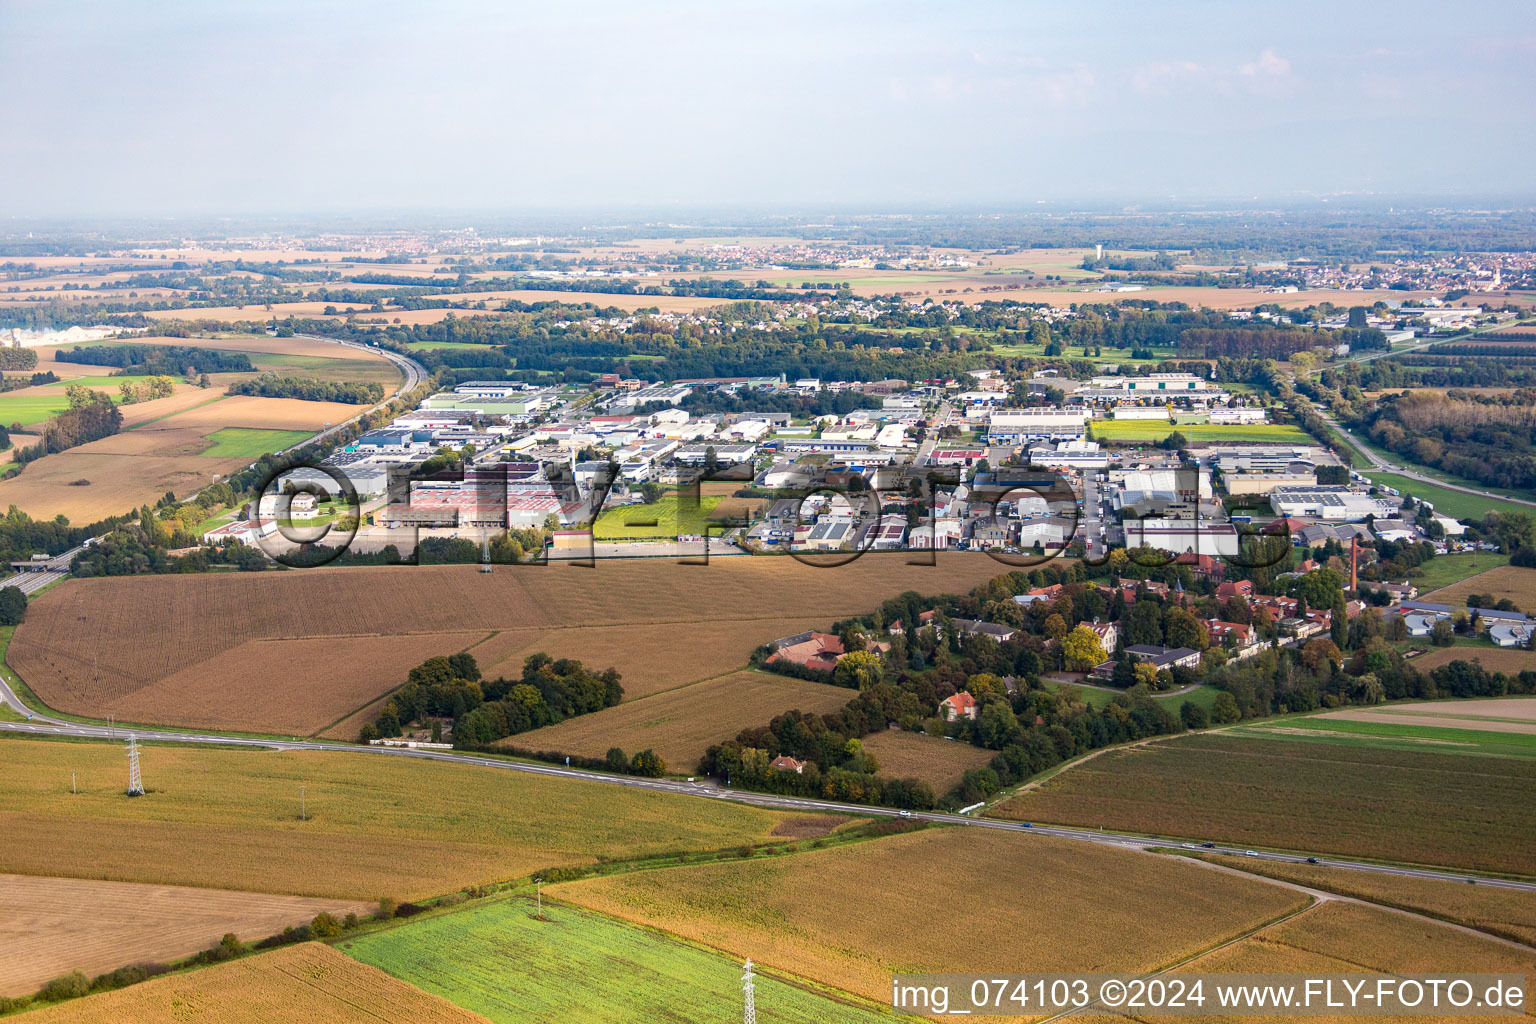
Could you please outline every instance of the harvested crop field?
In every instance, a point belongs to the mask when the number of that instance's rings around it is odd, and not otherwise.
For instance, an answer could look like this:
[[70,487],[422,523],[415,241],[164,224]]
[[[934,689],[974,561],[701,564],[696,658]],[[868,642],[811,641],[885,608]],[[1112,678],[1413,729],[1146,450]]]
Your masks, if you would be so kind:
[[[594,569],[557,565],[502,568],[484,575],[474,566],[392,567],[72,580],[36,598],[10,646],[8,662],[45,703],[63,712],[100,716],[109,701],[127,720],[145,722],[147,708],[164,715],[166,706],[154,692],[158,683],[255,640],[291,640],[452,632],[536,631],[574,627],[652,627],[636,657],[656,659],[635,691],[698,679],[700,636],[742,652],[742,660],[721,656],[722,672],[741,663],[756,644],[784,635],[786,611],[800,629],[871,610],[881,601],[911,588],[933,594],[968,590],[1006,568],[988,557],[965,554],[941,557],[935,567],[906,565],[905,557],[866,557],[839,569],[817,569],[786,558],[720,558],[703,567],[658,560],[600,561]],[[272,689],[296,703],[314,703],[327,711],[303,714],[306,721],[322,719],[338,702],[323,692],[333,684],[327,674],[294,675],[281,647],[249,648],[241,672],[269,678]],[[377,676],[376,698],[396,687],[417,662],[412,647],[370,659]],[[206,691],[181,690],[199,708],[222,700],[222,676],[233,664],[227,657],[206,666]],[[604,656],[603,642],[594,634],[582,660],[603,669],[621,660]],[[634,641],[637,629],[615,634],[618,642]],[[539,648],[533,632],[528,643],[506,653]],[[346,684],[347,700],[363,697]]]
[[211,433],[225,427],[260,428],[278,430],[317,430],[328,424],[340,423],[364,411],[367,406],[344,403],[314,402],[291,398],[266,398],[244,395],[232,395],[213,403],[189,409],[170,418],[139,429],[197,427]]
[[27,1015],[28,1024],[184,1024],[188,1021],[237,1021],[241,1024],[378,1024],[382,1021],[408,1021],[414,1024],[487,1024],[486,1019],[352,959],[325,944],[310,942],[202,969],[153,979],[145,983],[33,1011]]
[[1507,598],[1523,610],[1536,613],[1536,569],[1503,565],[1463,580],[1453,585],[1421,596],[1420,600],[1461,606],[1469,594],[1490,595],[1495,601]]
[[74,524],[89,524],[110,516],[128,513],[146,503],[152,504],[170,490],[181,496],[212,483],[215,477],[248,465],[249,459],[212,459],[199,456],[152,454],[129,456],[93,447],[105,443],[110,447],[117,438],[109,438],[45,457],[27,465],[22,473],[0,480],[0,505],[15,505],[38,519],[63,514]]
[[1326,713],[1317,717],[1324,719],[1528,734],[1536,734],[1536,697],[1483,700],[1442,701],[1399,704],[1370,708],[1356,708]]
[[674,636],[651,625],[572,626],[563,628],[504,630],[471,649],[487,678],[520,676],[525,657],[541,651],[555,658],[574,658],[595,669],[617,668],[622,677],[625,702],[745,667],[753,651],[766,642],[828,624],[811,616],[804,617],[706,621],[690,625],[687,652],[678,652]]
[[774,717],[791,709],[820,714],[835,712],[857,696],[857,691],[763,672],[745,671],[671,690],[507,738],[501,745],[537,751],[551,751],[600,758],[614,745],[631,754],[649,748],[660,754],[673,774],[691,774],[708,746],[734,737],[743,728],[766,724]]
[[[145,693],[133,691],[98,705],[98,715],[112,714],[117,721],[150,724],[173,720],[186,727],[261,732],[298,736],[313,735],[377,699],[381,691],[404,684],[406,673],[390,674],[402,662],[414,665],[436,656],[456,653],[485,638],[484,632],[436,632],[404,635],[252,640],[155,682]],[[275,665],[287,666],[277,677],[272,674]],[[356,740],[356,728],[343,739]]]
[[[386,896],[413,899],[520,876],[541,868],[681,850],[714,850],[769,840],[781,824],[810,817],[666,793],[381,754],[231,750],[146,746],[141,761],[147,796],[130,799],[123,794],[126,771],[121,745],[6,739],[0,743],[0,871],[363,900]],[[77,772],[79,795],[70,794],[70,772]],[[309,820],[299,821],[301,785]]]
[[1536,875],[1536,851],[1529,839],[1536,831],[1536,804],[1528,798],[1536,784],[1536,761],[1390,749],[1347,743],[1249,736],[1192,735],[1133,748],[1113,749],[1077,765],[990,811],[996,817],[1107,828],[1148,834],[1496,872]]
[[[1382,973],[1402,975],[1442,975],[1455,972],[1530,973],[1536,970],[1536,951],[1523,951],[1432,922],[1417,920],[1391,911],[1330,900],[1179,968],[1181,972],[1223,972],[1335,974]],[[1361,1017],[1307,1018],[1346,1021]]]
[[[1137,971],[1156,969],[1303,905],[1305,897],[1269,884],[1182,863],[1149,864],[1143,854],[1048,838],[951,827],[786,856],[617,875],[563,884],[548,890],[565,900],[646,925],[888,1004],[892,971],[1018,971]],[[985,922],[986,941],[976,942],[980,922]]]
[[1536,892],[1467,884],[1463,882],[1401,876],[1263,859],[1217,856],[1202,856],[1206,860],[1241,870],[1347,896],[1436,917],[1531,945],[1536,945]]
[[885,730],[863,738],[864,749],[878,758],[879,774],[900,778],[916,777],[928,782],[936,794],[946,793],[959,783],[965,771],[986,766],[996,753],[961,741],[896,730]]
[[1454,647],[1434,649],[1410,660],[1410,664],[1420,672],[1427,672],[1456,660],[1479,663],[1486,671],[1514,674],[1524,671],[1536,671],[1536,652],[1518,649]]
[[350,912],[366,915],[370,904],[208,889],[0,874],[0,914],[7,924],[0,936],[0,996],[30,995],[48,980],[78,969],[93,977],[131,963],[171,961],[212,947],[228,932],[249,943],[310,921],[324,911],[341,918]]

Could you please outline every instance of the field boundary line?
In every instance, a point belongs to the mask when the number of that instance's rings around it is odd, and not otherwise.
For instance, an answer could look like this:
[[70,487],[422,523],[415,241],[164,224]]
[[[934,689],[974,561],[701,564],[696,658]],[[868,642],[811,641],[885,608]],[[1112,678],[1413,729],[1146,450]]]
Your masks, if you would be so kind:
[[1180,852],[1169,852],[1185,862],[1198,864],[1206,868],[1270,883],[1311,895],[1320,902],[1343,902],[1378,909],[1463,932],[1472,936],[1493,941],[1524,952],[1536,951],[1536,946],[1457,922],[1440,918],[1430,914],[1325,889],[1320,889],[1300,883],[1246,871],[1230,865],[1220,864]]

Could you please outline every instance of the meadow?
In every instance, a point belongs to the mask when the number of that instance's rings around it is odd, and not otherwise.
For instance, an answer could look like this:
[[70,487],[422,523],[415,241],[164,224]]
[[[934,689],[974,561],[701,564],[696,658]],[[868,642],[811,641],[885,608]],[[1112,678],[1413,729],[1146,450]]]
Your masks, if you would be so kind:
[[[0,749],[0,872],[241,890],[349,900],[417,899],[475,885],[517,878],[540,868],[677,851],[731,848],[769,839],[784,822],[808,817],[673,794],[382,754],[211,749],[149,745],[141,756],[146,797],[125,797],[126,769],[121,744],[4,739]],[[79,795],[70,794],[71,772],[76,774]]]
[[[1462,580],[1450,586],[1425,594],[1421,585],[1421,600],[1461,606],[1470,594],[1489,595],[1496,600],[1507,598],[1520,608],[1536,615],[1536,569],[1504,565],[1500,565]],[[1502,559],[1508,556],[1489,556]],[[1438,557],[1431,564],[1439,563]]]
[[1460,660],[1478,663],[1489,672],[1499,671],[1508,674],[1515,674],[1524,671],[1536,671],[1536,652],[1517,649],[1486,648],[1473,650],[1459,646],[1435,649],[1413,659],[1411,663],[1419,672],[1426,672],[1455,660]]
[[1095,421],[1090,424],[1093,435],[1096,439],[1107,441],[1159,441],[1175,431],[1182,434],[1191,442],[1248,442],[1314,444],[1309,435],[1296,426],[1288,424],[1235,424],[1185,423],[1171,424],[1158,420]]
[[1387,906],[1423,914],[1531,945],[1536,944],[1536,893],[1505,888],[1471,885],[1464,882],[1399,876],[1314,865],[1237,857],[1201,855],[1201,859],[1240,870]]
[[200,453],[204,457],[257,459],[264,454],[282,450],[307,439],[311,435],[311,431],[226,427],[207,435],[207,439],[213,442],[213,446]]
[[[1470,519],[1480,521],[1490,511],[1503,510],[1508,506],[1497,496],[1486,496],[1469,494],[1394,474],[1367,469],[1363,473],[1375,484],[1392,488],[1417,499],[1427,501],[1433,505],[1435,512],[1453,519]],[[1401,456],[1389,455],[1395,461],[1400,461]]]
[[[627,1024],[634,1021],[729,1021],[740,1015],[742,960],[545,898],[543,920],[536,919],[534,900],[519,895],[342,942],[340,948],[351,956],[500,1024],[579,1019],[586,1024]],[[757,1018],[760,1022],[850,1024],[890,1020],[880,1009],[763,974],[756,984]]]
[[605,510],[595,523],[593,529],[595,540],[637,539],[673,539],[680,535],[703,535],[713,511],[721,502],[723,498],[705,496],[700,498],[697,505],[683,506],[677,494],[665,494],[652,504],[627,506]]
[[1527,797],[1536,781],[1536,763],[1525,759],[1457,754],[1431,740],[1417,739],[1414,750],[1377,747],[1339,732],[1307,743],[1302,738],[1319,733],[1300,726],[1302,719],[1242,735],[1192,735],[1137,747],[1109,750],[988,811],[990,816],[1112,829],[1147,834],[1494,872],[1536,875],[1536,850],[1528,840],[1536,826],[1536,806]]
[[[1501,553],[1479,552],[1466,552],[1437,556],[1413,570],[1411,579],[1420,592],[1418,600],[1441,601],[1429,595],[1507,564],[1509,556]],[[1466,592],[1472,592],[1478,588],[1473,587]]]
[[1013,971],[1154,970],[1303,905],[1305,897],[1278,887],[1176,861],[1149,866],[1143,854],[1064,840],[960,827],[935,829],[781,857],[763,857],[582,880],[547,889],[561,899],[649,926],[874,1000],[888,1000],[892,971]]
[[[7,923],[0,935],[0,996],[30,995],[48,980],[78,969],[93,977],[131,963],[173,961],[216,945],[225,933],[234,933],[245,943],[263,939],[288,927],[308,923],[319,913],[328,912],[340,919],[348,913],[367,914],[372,907],[365,903],[217,890],[0,874],[0,915]],[[101,919],[111,919],[113,928],[101,928]]]
[[1264,737],[1280,734],[1295,740],[1322,743],[1335,743],[1386,750],[1416,751],[1431,747],[1443,754],[1529,759],[1536,758],[1536,729],[1528,719],[1517,723],[1501,722],[1463,716],[1455,719],[1439,717],[1411,718],[1380,709],[1352,709],[1299,719],[1274,727],[1262,726],[1237,730],[1240,734]]
[[936,794],[946,793],[960,782],[965,771],[986,766],[996,753],[962,741],[897,730],[885,730],[863,738],[864,749],[875,756],[879,765],[879,774],[899,778],[915,777],[928,782]]
[[835,712],[858,695],[854,690],[757,671],[742,671],[666,691],[507,738],[499,745],[535,751],[552,751],[599,758],[616,745],[631,755],[649,747],[661,756],[673,774],[692,774],[708,746],[734,737],[743,728],[767,724],[773,717],[793,709],[818,714]]
[[485,1024],[485,1019],[351,958],[326,945],[312,942],[273,950],[231,962],[162,977],[133,986],[35,1010],[26,1015],[27,1024],[185,1024],[189,1021],[225,1024],[377,1024],[381,1021],[409,1021],[413,1024]]
[[[795,631],[871,610],[881,601],[909,589],[927,593],[957,593],[990,579],[1007,567],[978,554],[942,555],[934,566],[912,566],[900,555],[867,556],[839,569],[820,569],[786,558],[717,558],[708,565],[682,565],[663,559],[601,561],[593,569],[560,565],[504,567],[485,575],[472,566],[350,568],[278,573],[126,577],[69,581],[35,599],[8,652],[8,662],[44,703],[66,713],[100,717],[110,709],[124,721],[182,725],[186,713],[209,725],[206,711],[227,700],[224,682],[233,675],[267,689],[251,697],[268,706],[287,700],[284,720],[320,728],[396,688],[419,660],[420,646],[393,638],[448,633],[551,630],[551,636],[569,638],[570,627],[593,628],[579,639],[583,660],[600,669],[655,658],[643,689],[657,690],[742,666],[753,647]],[[518,670],[522,653],[539,650],[539,631],[508,639],[503,656]],[[319,653],[332,641],[355,650],[376,643],[358,666]],[[293,645],[276,641],[309,641],[324,667],[295,663]],[[238,701],[225,725],[254,729]],[[459,638],[450,638],[437,653],[453,653]],[[611,645],[601,630],[614,628]]]

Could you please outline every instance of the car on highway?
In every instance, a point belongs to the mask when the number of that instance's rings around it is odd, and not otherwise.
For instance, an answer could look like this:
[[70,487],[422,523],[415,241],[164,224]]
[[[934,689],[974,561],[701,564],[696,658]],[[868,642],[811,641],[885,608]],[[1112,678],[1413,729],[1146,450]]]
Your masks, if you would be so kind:
[[1021,827],[1028,828],[1032,828],[1032,822],[1023,822]]
[[1205,842],[1200,844],[1202,848],[1211,849],[1215,848],[1215,842]]
[[1311,864],[1318,864],[1319,862],[1318,858],[1314,857],[1306,857],[1306,863]]
[[909,818],[913,816],[911,811],[907,810],[903,810],[899,812],[899,817]]
[[1243,852],[1245,857],[1257,857],[1259,856],[1256,851],[1251,850],[1247,850]]

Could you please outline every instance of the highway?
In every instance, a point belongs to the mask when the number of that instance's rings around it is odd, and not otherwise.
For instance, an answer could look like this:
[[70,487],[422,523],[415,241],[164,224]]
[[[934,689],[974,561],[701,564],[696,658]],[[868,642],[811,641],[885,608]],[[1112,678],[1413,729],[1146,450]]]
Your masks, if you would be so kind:
[[[1035,834],[1132,850],[1181,847],[1193,851],[1292,863],[1303,862],[1306,857],[1217,845],[1206,848],[1195,843],[1064,826],[1037,825],[939,812],[904,812],[888,808],[729,789],[712,782],[641,778],[450,751],[328,743],[300,739],[286,740],[149,729],[133,729],[72,723],[35,712],[27,722],[0,722],[0,731],[26,735],[125,740],[130,733],[142,741],[348,753],[424,759],[649,790],[706,799],[722,799],[766,808],[915,819],[950,825],[993,829],[1026,835]],[[1449,871],[1388,865],[1318,857],[1319,865],[1380,874],[1466,883],[1469,876]],[[1477,878],[1477,885],[1536,892],[1536,882],[1486,878]],[[17,709],[26,709],[7,683],[0,678],[0,699]]]
[[[360,418],[386,405],[398,397],[416,388],[427,376],[427,370],[412,358],[384,349],[349,341],[311,335],[295,335],[303,338],[346,347],[381,356],[398,367],[403,373],[403,381],[393,392],[380,402],[339,423],[331,426],[295,445],[290,448],[302,447],[326,439]],[[273,454],[282,454],[284,449]]]

